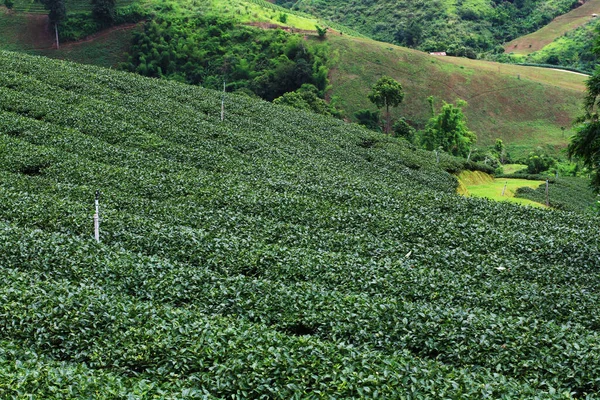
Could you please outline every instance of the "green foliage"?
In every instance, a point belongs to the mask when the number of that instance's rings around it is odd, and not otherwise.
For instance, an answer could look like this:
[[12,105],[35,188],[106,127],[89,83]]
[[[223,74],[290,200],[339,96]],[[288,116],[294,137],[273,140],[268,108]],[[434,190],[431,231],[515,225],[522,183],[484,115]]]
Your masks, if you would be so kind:
[[7,9],[11,10],[13,8],[14,4],[14,0],[4,0],[4,4]]
[[273,104],[287,105],[299,109],[310,111],[321,115],[334,116],[341,119],[341,114],[335,108],[319,97],[319,91],[314,85],[308,84],[303,84],[301,88],[293,92],[289,92],[273,100]]
[[385,132],[389,133],[391,128],[390,111],[390,107],[397,107],[402,101],[405,95],[401,84],[389,76],[382,76],[372,88],[367,98],[379,108],[385,107],[386,111],[386,119]]
[[307,2],[291,2],[287,0],[277,0],[276,3],[338,22],[350,27],[377,40],[390,42],[427,51],[445,51],[449,54],[475,58],[478,53],[495,51],[498,46],[525,34],[533,32],[545,25],[555,17],[571,10],[577,3],[573,0],[482,1],[451,2],[419,0],[412,1],[398,0],[385,0],[375,3],[370,0],[353,1],[349,0],[318,0]]
[[279,14],[278,20],[282,23],[286,23],[288,18],[288,14],[283,12]]
[[[476,140],[476,135],[467,128],[467,121],[461,109],[468,103],[462,100],[457,100],[456,105],[444,102],[439,113],[435,115],[429,120],[425,129],[421,134],[420,141],[423,146],[428,150],[434,150],[440,148],[455,156],[466,157]],[[433,97],[429,97],[429,101],[433,111]]]
[[115,21],[115,10],[116,0],[92,0],[92,15],[94,19],[100,26],[104,27],[111,26]]
[[[568,153],[569,157],[574,157],[583,161],[584,165],[592,171],[592,185],[598,190],[600,190],[600,121],[598,109],[600,104],[600,69],[598,66],[586,83],[587,91],[584,103],[585,114],[579,118],[575,134],[571,139],[568,149]],[[596,38],[594,53],[600,54],[600,37]]]
[[366,109],[356,111],[353,115],[357,123],[369,129],[374,131],[381,132],[380,117],[380,111],[373,111]]
[[416,133],[416,129],[409,124],[404,118],[400,118],[394,123],[393,128],[394,135],[398,137],[403,137],[411,143],[415,143]]
[[509,163],[511,162],[510,156],[507,151],[506,147],[501,139],[496,139],[495,145],[494,146],[494,150],[498,158],[502,164]]
[[598,58],[597,54],[593,51],[595,40],[600,24],[599,19],[594,19],[588,23],[557,38],[551,43],[547,45],[540,50],[527,55],[526,57],[515,57],[508,54],[501,54],[487,58],[504,62],[509,62],[518,63],[523,65],[540,66],[552,68],[556,68],[557,65],[563,68],[576,72],[588,74],[592,73],[597,63]]
[[271,100],[298,89],[304,84],[314,84],[322,94],[327,86],[326,52],[321,50],[318,45],[308,45],[300,36],[288,34],[281,30],[272,30],[268,31],[235,25],[235,20],[214,16],[204,16],[191,19],[165,19],[157,18],[145,24],[144,31],[136,36],[130,55],[130,62],[124,65],[125,69],[145,76],[166,78],[217,89],[226,81],[228,90],[234,91],[246,88],[265,99]]
[[531,152],[528,156],[522,163],[527,165],[527,172],[530,174],[539,174],[550,169],[556,164],[556,160],[541,148],[539,146],[535,151]]
[[324,39],[326,35],[328,28],[326,27],[322,27],[318,25],[315,25],[315,27],[317,31],[319,38]]
[[[219,121],[222,93],[174,82],[0,51],[0,321],[0,397],[73,398],[449,398],[593,398],[599,395],[600,348],[598,301],[600,241],[597,217],[541,210],[455,196],[456,178],[447,172],[477,166],[443,153],[438,164],[432,154],[400,140],[331,118],[280,107],[243,96],[224,94],[229,107],[224,122]],[[94,190],[101,189],[101,243],[91,239]]]
[[[61,40],[70,41],[80,40],[97,32],[105,26],[103,22],[94,18],[91,12],[84,11],[79,12],[69,12],[65,20],[61,22],[59,33]],[[120,7],[114,9],[114,17],[112,21],[114,25],[129,23],[136,23],[151,16],[149,11],[138,4],[133,4],[128,6]],[[104,21],[108,24],[108,19]]]
[[59,23],[66,18],[67,13],[64,0],[35,0],[37,1],[44,5],[44,6],[49,12],[49,17],[50,23],[55,24]]
[[[550,179],[548,196],[550,206],[556,209],[579,212],[595,213],[593,207],[597,201],[597,197],[591,188],[587,179],[576,177],[562,177]],[[544,204],[546,200],[545,187],[545,183],[536,189],[526,188],[521,188],[516,191],[515,196],[517,197],[530,199]]]

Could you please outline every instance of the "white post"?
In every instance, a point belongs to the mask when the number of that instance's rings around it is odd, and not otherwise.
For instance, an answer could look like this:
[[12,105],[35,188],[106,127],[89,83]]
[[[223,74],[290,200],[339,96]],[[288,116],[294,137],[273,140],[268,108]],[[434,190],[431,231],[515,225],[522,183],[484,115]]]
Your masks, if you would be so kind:
[[545,191],[546,197],[546,206],[549,207],[549,181],[547,177],[546,182],[546,187]]
[[94,229],[95,239],[98,243],[100,242],[99,233],[99,192],[97,189],[95,196],[95,213],[93,219],[94,217]]
[[56,41],[57,49],[60,49],[59,40],[58,34],[57,23],[55,23],[55,31]]
[[507,182],[506,181],[502,192],[502,196],[506,195],[505,194],[505,191],[507,186]]

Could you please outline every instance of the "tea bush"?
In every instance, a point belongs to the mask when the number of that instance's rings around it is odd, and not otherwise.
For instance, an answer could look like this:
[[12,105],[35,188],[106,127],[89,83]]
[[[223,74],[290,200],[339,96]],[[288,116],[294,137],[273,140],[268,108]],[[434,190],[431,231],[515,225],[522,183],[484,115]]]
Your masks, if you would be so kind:
[[[456,178],[448,172],[481,167],[441,153],[440,160],[400,139],[389,137],[341,121],[227,93],[224,120],[220,120],[221,92],[136,75],[0,51],[0,203],[0,397],[227,398],[594,398],[600,390],[600,318],[597,314],[600,254],[597,216],[536,209],[455,196]],[[93,241],[94,191],[100,190],[101,243]]]

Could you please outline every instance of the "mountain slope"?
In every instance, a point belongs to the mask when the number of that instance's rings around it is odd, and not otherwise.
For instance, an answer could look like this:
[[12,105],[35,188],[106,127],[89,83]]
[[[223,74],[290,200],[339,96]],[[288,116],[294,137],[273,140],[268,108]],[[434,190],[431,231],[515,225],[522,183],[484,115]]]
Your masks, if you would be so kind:
[[[225,121],[220,121],[221,93],[103,69],[0,51],[0,139],[0,356],[1,396],[68,397],[150,397],[171,398],[280,397],[284,398],[457,397],[566,398],[598,395],[597,372],[600,367],[598,297],[600,254],[597,218],[494,203],[455,196],[456,179],[445,171],[465,168],[464,162],[442,155],[439,165],[432,154],[350,124],[238,96],[225,95]],[[92,240],[93,197],[100,189],[100,244]]]
[[469,60],[464,58],[430,56],[424,53],[378,42],[340,37],[331,37],[329,41],[336,65],[331,74],[333,102],[349,113],[372,106],[365,102],[371,87],[381,75],[389,75],[401,82],[407,92],[404,101],[394,112],[396,117],[403,116],[417,126],[423,127],[431,113],[426,98],[432,94],[437,100],[437,105],[441,107],[441,99],[451,103],[461,98],[469,103],[464,112],[468,118],[468,126],[478,135],[478,146],[491,145],[500,137],[507,145],[510,152],[517,157],[525,155],[537,146],[547,146],[552,152],[566,147],[572,121],[579,114],[586,76],[555,70]]
[[445,51],[455,53],[473,54],[483,51],[492,51],[507,41],[540,28],[557,16],[565,13],[578,5],[577,1],[569,0],[556,0],[484,1],[476,0],[458,1],[452,0],[420,1],[387,0],[375,2],[367,0],[354,1],[344,0],[325,1],[321,0],[302,0],[298,1],[278,0],[277,4],[281,4],[344,24],[378,40],[396,43],[429,51]]
[[529,54],[538,51],[563,35],[593,21],[594,19],[593,15],[600,13],[600,0],[589,0],[581,6],[567,13],[557,17],[544,27],[530,34],[518,38],[505,44],[504,47],[506,52],[512,52],[518,54]]
[[[354,112],[374,106],[366,99],[369,89],[381,75],[389,75],[399,80],[405,87],[407,94],[403,104],[394,113],[409,120],[418,128],[422,128],[429,117],[428,96],[433,95],[440,106],[442,101],[453,102],[459,97],[470,104],[465,110],[471,128],[479,137],[478,147],[492,145],[498,137],[504,140],[513,156],[521,157],[540,145],[555,153],[564,148],[567,144],[571,122],[580,112],[579,105],[584,89],[584,76],[562,72],[511,66],[456,58],[435,58],[426,54],[368,40],[330,32],[324,42],[328,47],[331,88],[328,96],[334,104],[344,110],[346,118],[351,119]],[[64,44],[61,50],[50,49],[36,50],[34,42],[18,36],[20,26],[29,18],[17,13],[3,19],[6,23],[4,47],[75,61],[114,67],[127,60],[123,53],[130,50],[134,35],[141,30],[142,26],[125,26],[129,29],[108,31],[87,41]],[[149,2],[147,6],[161,7],[160,15],[184,20],[196,12],[207,13],[216,12],[235,17],[241,24],[254,20],[265,21],[262,26],[282,26],[278,19],[282,10],[265,8],[262,2],[231,1],[215,4],[183,2],[170,11],[165,11],[168,7]],[[294,29],[313,27],[317,21],[290,14],[286,23]],[[319,43],[316,32],[303,31],[304,43]],[[239,57],[232,57],[229,62],[234,69]]]

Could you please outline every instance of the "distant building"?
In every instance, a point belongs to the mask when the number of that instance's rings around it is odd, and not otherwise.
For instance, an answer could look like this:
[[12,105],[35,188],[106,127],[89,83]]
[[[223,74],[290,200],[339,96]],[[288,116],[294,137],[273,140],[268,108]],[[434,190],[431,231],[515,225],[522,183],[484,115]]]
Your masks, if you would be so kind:
[[428,54],[432,55],[437,56],[445,56],[447,55],[446,52],[431,52]]

